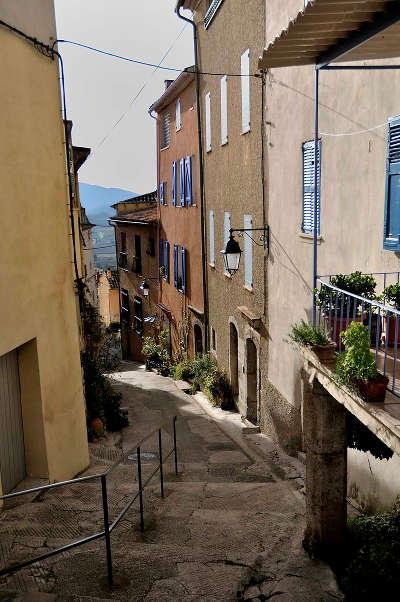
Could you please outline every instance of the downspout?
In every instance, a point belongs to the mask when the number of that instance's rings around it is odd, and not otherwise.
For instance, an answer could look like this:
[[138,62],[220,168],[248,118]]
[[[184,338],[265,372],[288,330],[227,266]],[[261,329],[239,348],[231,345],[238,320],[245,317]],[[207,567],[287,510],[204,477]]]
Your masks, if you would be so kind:
[[198,47],[198,34],[195,22],[180,13],[184,0],[178,0],[175,11],[178,17],[192,26],[193,30],[193,39],[195,63],[196,83],[197,116],[198,128],[198,144],[199,152],[200,182],[201,210],[201,219],[202,271],[203,293],[204,315],[204,341],[205,351],[209,352],[209,318],[208,295],[207,265],[206,250],[206,221],[204,185],[204,160],[202,134],[201,107],[200,90],[199,58]]
[[318,268],[318,187],[318,166],[319,144],[319,70],[317,66],[315,68],[315,80],[314,121],[314,209],[313,249],[313,280],[312,285],[313,305],[312,314],[313,326],[316,327],[316,297],[315,290],[317,286]]

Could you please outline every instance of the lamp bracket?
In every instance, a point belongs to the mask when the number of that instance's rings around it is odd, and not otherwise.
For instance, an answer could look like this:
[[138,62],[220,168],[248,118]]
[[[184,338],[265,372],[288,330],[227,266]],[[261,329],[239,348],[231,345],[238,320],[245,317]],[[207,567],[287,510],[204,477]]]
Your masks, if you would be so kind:
[[[246,235],[258,246],[263,247],[269,250],[270,230],[269,226],[262,228],[249,228],[239,229],[235,228],[230,230],[230,237],[233,233],[237,233],[238,237],[242,238]],[[259,242],[252,237],[248,232],[261,232],[258,238]]]

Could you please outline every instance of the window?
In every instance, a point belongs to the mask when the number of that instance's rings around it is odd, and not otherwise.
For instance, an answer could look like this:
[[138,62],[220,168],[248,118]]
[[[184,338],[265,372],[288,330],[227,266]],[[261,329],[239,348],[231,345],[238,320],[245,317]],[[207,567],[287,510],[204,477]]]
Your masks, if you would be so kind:
[[161,116],[160,135],[160,148],[163,149],[168,147],[170,143],[170,115],[168,112],[164,112]]
[[248,49],[241,55],[241,85],[242,107],[242,133],[246,133],[250,131],[250,50]]
[[130,312],[129,303],[129,295],[127,290],[125,289],[121,289],[121,321],[126,322],[124,323],[129,323]]
[[222,4],[224,0],[207,0],[207,9],[206,14],[204,20],[204,24],[206,30],[210,25],[218,10]]
[[181,207],[185,206],[185,159],[181,157],[180,162],[180,180],[179,178],[180,184],[180,205]]
[[177,203],[177,162],[173,160],[172,167],[172,203],[175,207]]
[[161,274],[165,281],[169,281],[169,251],[170,247],[168,241],[160,239],[160,266]]
[[135,297],[134,300],[134,325],[136,333],[140,336],[144,335],[143,334],[144,327],[143,318],[143,310],[142,299],[139,297]]
[[209,263],[213,266],[215,266],[215,215],[213,210],[210,210],[209,215]]
[[141,236],[139,235],[134,235],[134,254],[132,270],[134,272],[137,274],[142,274],[142,259],[141,240]]
[[186,250],[184,247],[174,244],[174,285],[180,292],[185,293],[187,288],[186,263]]
[[317,210],[317,228],[318,236],[320,233],[320,191],[321,169],[321,143],[319,140],[317,149],[318,157],[317,177],[318,181],[317,192],[315,196],[315,140],[303,143],[303,184],[302,231],[307,234],[314,234],[314,200],[316,196]]
[[388,143],[388,153],[386,171],[386,189],[385,208],[384,231],[384,249],[398,251],[400,250],[400,116],[389,120]]
[[210,152],[212,148],[211,137],[211,96],[209,92],[205,95],[205,114],[206,128],[205,126],[206,134],[206,152]]
[[178,131],[180,130],[182,126],[181,121],[181,102],[179,98],[176,102],[176,131]]
[[227,76],[225,75],[221,80],[220,84],[221,86],[221,145],[227,144],[228,140],[228,109],[227,86]]
[[211,328],[211,349],[214,351],[216,351],[216,336],[215,329],[213,328]]
[[148,239],[148,243],[146,251],[146,254],[150,256],[150,257],[154,257],[155,255],[155,241],[153,237],[149,237]]
[[120,246],[119,261],[119,266],[123,269],[127,269],[127,265],[128,265],[127,261],[126,242],[126,234],[125,232],[121,232],[120,237],[120,242],[121,248]]
[[[244,279],[246,287],[252,289],[253,287],[253,242],[249,235],[244,232]],[[244,215],[244,229],[251,229],[253,224],[251,215]]]
[[185,178],[184,176],[185,194],[185,203],[189,206],[193,204],[193,195],[192,172],[192,156],[187,156],[184,160],[184,172]]
[[160,183],[159,192],[159,197],[160,205],[165,205],[167,204],[166,199],[166,182],[162,182]]

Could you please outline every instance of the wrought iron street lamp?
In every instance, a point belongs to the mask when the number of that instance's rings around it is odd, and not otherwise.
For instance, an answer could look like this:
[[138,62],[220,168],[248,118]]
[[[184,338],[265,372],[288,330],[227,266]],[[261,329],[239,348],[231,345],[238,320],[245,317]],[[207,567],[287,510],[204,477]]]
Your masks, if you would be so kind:
[[145,279],[139,287],[145,297],[148,297],[149,295],[150,289],[149,285]]
[[[233,233],[236,232],[242,237],[246,234],[257,246],[264,246],[268,251],[269,247],[269,226],[262,228],[234,229],[230,229],[230,235],[225,250],[221,251],[223,258],[225,271],[232,276],[236,274],[239,268],[242,251],[239,244],[234,238]],[[260,242],[258,242],[247,232],[263,232],[260,236]]]

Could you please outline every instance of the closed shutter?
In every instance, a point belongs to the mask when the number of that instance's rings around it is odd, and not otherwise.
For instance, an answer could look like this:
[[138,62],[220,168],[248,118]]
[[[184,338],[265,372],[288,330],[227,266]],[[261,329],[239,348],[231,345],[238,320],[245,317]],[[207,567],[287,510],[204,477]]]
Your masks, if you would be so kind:
[[227,86],[227,76],[225,75],[221,80],[221,144],[224,145],[228,142],[228,109]]
[[[253,242],[251,238],[251,233],[249,237],[249,235],[244,231],[244,268],[245,272],[244,276],[245,280],[245,286],[252,288],[253,286]],[[253,224],[251,215],[244,215],[244,230],[251,229]]]
[[185,159],[183,158],[181,159],[180,160],[180,205],[181,207],[185,206]]
[[162,114],[161,119],[160,143],[161,150],[162,149],[168,147],[170,143],[170,113],[166,112]]
[[224,215],[224,246],[223,250],[225,251],[226,246],[230,236],[231,222],[231,215],[229,212],[225,212]]
[[168,241],[164,241],[164,258],[165,274],[165,278],[169,283],[169,268],[170,260],[169,262],[170,250],[170,245]]
[[178,283],[178,247],[175,243],[174,245],[174,286],[177,287]]
[[400,116],[389,120],[388,143],[388,150],[386,170],[386,192],[385,205],[384,228],[384,248],[388,250],[400,251]]
[[206,134],[206,152],[210,152],[212,148],[211,135],[211,96],[209,92],[205,95],[205,114],[206,128],[205,126]]
[[176,131],[179,131],[181,128],[181,102],[179,98],[176,102]]
[[[315,187],[315,173],[314,169],[315,157],[315,145],[314,140],[303,143],[303,208],[302,229],[303,233],[314,234],[314,209]],[[317,173],[318,183],[316,199],[317,205],[317,228],[318,236],[320,233],[320,189],[321,167],[321,143],[319,140],[318,145],[318,160]]]
[[26,474],[22,416],[17,352],[14,351],[0,357],[0,469],[3,493],[7,494],[20,482],[25,478]]
[[165,203],[165,184],[166,183],[162,182],[160,184],[160,194],[159,192],[160,200],[160,205],[164,205]]
[[186,256],[187,256],[185,248],[181,247],[181,277],[182,275],[181,282],[182,282],[181,287],[181,291],[186,294],[187,282],[187,276],[186,267],[187,269],[186,260]]
[[250,132],[250,50],[248,49],[241,55],[241,85],[242,107],[242,133]]
[[185,201],[188,206],[192,205],[193,201],[193,195],[192,172],[192,158],[193,157],[189,156],[185,158]]
[[173,161],[172,166],[172,203],[175,207],[177,203],[177,165],[176,161]]
[[135,330],[138,335],[141,336],[143,335],[144,326],[143,317],[143,310],[142,299],[138,297],[134,297],[135,325]]
[[213,266],[215,266],[215,215],[213,210],[210,210],[209,215],[209,263]]

